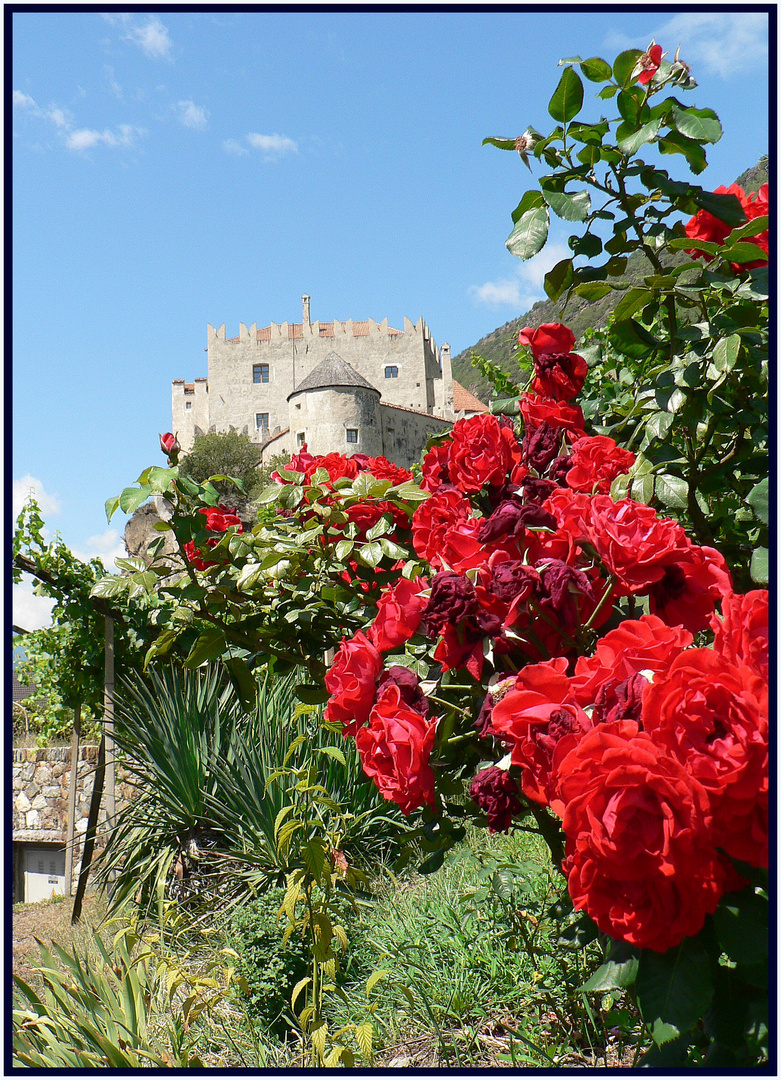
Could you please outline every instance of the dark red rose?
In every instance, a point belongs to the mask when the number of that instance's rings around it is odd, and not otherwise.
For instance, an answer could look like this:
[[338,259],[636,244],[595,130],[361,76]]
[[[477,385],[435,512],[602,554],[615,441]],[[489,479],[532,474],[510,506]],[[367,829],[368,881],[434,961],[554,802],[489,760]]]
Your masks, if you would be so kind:
[[714,846],[711,814],[707,792],[668,751],[630,721],[595,726],[558,762],[558,785],[567,840],[564,865],[570,895],[577,910],[585,910],[604,933],[642,949],[664,952],[701,930],[706,916],[715,910],[723,891],[724,872]]
[[502,539],[508,535],[522,536],[524,528],[545,528],[555,529],[556,521],[553,515],[536,503],[521,504],[512,500],[507,500],[499,505],[488,518],[484,518],[477,533],[477,539],[482,543],[489,543]]
[[511,425],[502,424],[497,417],[489,414],[479,414],[456,421],[452,430],[448,466],[451,482],[463,493],[476,493],[487,485],[502,486],[512,466],[520,456],[518,445]]
[[535,569],[516,560],[507,560],[496,564],[492,567],[489,591],[503,601],[509,603],[520,596],[526,599],[535,594],[540,587],[540,575]]
[[711,623],[715,635],[714,650],[732,664],[744,664],[764,679],[768,679],[769,667],[769,611],[767,590],[754,590],[744,595],[737,595],[729,591],[722,597],[722,618],[712,616]]
[[423,615],[428,635],[432,637],[443,632],[447,625],[456,626],[479,611],[479,604],[474,585],[465,577],[453,572],[438,572],[432,580],[430,596]]
[[608,495],[613,480],[618,476],[626,473],[635,461],[634,453],[620,448],[613,439],[606,436],[584,436],[573,443],[566,480],[568,486],[575,490],[590,493],[595,492]]
[[571,330],[562,324],[543,324],[536,329],[526,328],[519,333],[519,342],[531,349],[534,358],[535,376],[530,387],[531,392],[560,401],[568,401],[576,397],[582,388],[588,369],[586,362],[580,355],[570,352],[576,341]]
[[325,686],[331,696],[325,710],[326,721],[343,723],[343,735],[352,735],[367,721],[375,698],[376,683],[382,667],[381,656],[374,644],[360,630],[351,640],[343,639],[331,667],[325,677]]
[[642,697],[650,681],[639,672],[621,681],[610,679],[599,688],[592,714],[592,722],[610,723],[622,720],[633,720],[642,730]]
[[733,857],[756,865],[767,866],[768,852],[767,828],[757,831],[756,810],[760,802],[766,807],[768,788],[768,684],[745,665],[729,665],[722,655],[709,648],[687,649],[674,658],[665,672],[656,677],[643,698],[643,726],[656,743],[666,747],[706,789],[710,798],[717,844]]
[[443,485],[450,484],[448,465],[451,442],[449,438],[447,441],[430,449],[426,454],[422,463],[422,474],[421,487],[430,492],[434,492],[440,489]]
[[356,745],[364,771],[375,783],[383,797],[396,803],[407,817],[415,809],[425,804],[433,808],[435,804],[434,777],[429,760],[436,734],[436,724],[428,721],[417,711],[404,704],[399,687],[390,682],[384,688],[369,716],[369,726],[361,728],[356,732]]
[[368,637],[381,653],[396,648],[414,635],[418,629],[427,601],[420,596],[421,591],[428,587],[427,580],[419,577],[414,582],[402,577],[378,600],[376,617],[368,632]]
[[562,436],[561,429],[553,427],[544,421],[533,430],[528,430],[524,436],[522,446],[524,462],[528,467],[533,469],[539,474],[545,473],[551,463],[559,454],[562,442]]
[[595,599],[593,583],[585,573],[560,560],[552,559],[536,564],[545,594],[549,597],[551,606],[563,628],[567,630],[577,629],[585,619],[586,610],[593,610]]
[[378,696],[389,682],[396,685],[399,689],[402,702],[410,708],[418,712],[425,718],[429,718],[430,708],[428,699],[421,688],[420,680],[416,673],[409,668],[399,665],[392,665],[380,675],[378,686]]
[[526,666],[516,678],[514,686],[494,707],[491,716],[491,727],[511,744],[511,762],[522,769],[521,784],[524,794],[530,799],[544,805],[549,805],[556,792],[554,755],[575,744],[592,725],[588,716],[574,701],[566,674],[567,662],[563,657]]
[[495,766],[490,766],[477,773],[469,787],[469,795],[482,811],[486,814],[488,821],[489,833],[508,832],[512,819],[522,811],[522,805],[519,800],[516,781],[508,772]]
[[520,400],[520,407],[526,433],[534,430],[544,422],[555,428],[566,430],[572,439],[585,435],[585,423],[581,407],[570,402],[558,401],[554,398],[525,393]]
[[526,501],[541,504],[555,491],[557,486],[555,482],[549,479],[529,476],[522,481],[525,502]]
[[663,577],[650,587],[649,594],[651,612],[658,615],[670,625],[681,624],[694,633],[707,627],[714,612],[716,602],[732,590],[732,581],[727,565],[722,555],[716,549],[690,545],[686,554],[665,567]]
[[413,546],[418,556],[435,566],[441,552],[445,535],[451,527],[470,518],[472,509],[468,500],[455,489],[443,489],[432,494],[430,498],[420,504],[413,515],[412,524]]

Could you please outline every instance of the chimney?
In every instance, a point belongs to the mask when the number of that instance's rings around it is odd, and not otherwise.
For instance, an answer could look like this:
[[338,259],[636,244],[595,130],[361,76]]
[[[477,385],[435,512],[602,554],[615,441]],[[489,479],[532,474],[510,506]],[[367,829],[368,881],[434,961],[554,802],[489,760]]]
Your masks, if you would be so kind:
[[311,325],[310,310],[310,298],[307,294],[302,296],[303,308],[303,321],[304,325]]

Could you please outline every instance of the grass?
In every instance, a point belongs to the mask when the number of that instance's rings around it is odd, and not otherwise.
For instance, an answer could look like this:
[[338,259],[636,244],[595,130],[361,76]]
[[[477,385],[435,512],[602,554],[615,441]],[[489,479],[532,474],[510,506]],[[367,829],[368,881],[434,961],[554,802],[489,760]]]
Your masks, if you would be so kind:
[[[550,862],[545,846],[537,837],[520,832],[496,837],[475,829],[451,852],[439,872],[424,877],[411,871],[399,878],[386,871],[376,881],[375,899],[352,934],[341,989],[328,1000],[328,1018],[332,1029],[343,1023],[362,1023],[371,1012],[377,1067],[530,1068],[632,1064],[635,1049],[629,1016],[620,1000],[587,999],[578,990],[600,959],[595,945],[592,954],[565,950],[558,942],[562,923],[550,912],[563,890],[563,880]],[[207,998],[213,991],[203,989],[210,972],[223,971],[233,962],[221,952],[226,943],[219,929],[221,913],[215,912],[212,932],[204,937],[176,913],[178,929],[166,933],[161,954],[187,974],[181,990],[170,998],[157,993],[150,1002],[149,1029],[164,1032],[172,1065],[199,1061],[209,1068],[288,1068],[305,1063],[299,1041],[274,1038],[253,1021],[237,985],[214,994],[213,1005],[194,1018],[182,1006],[194,986]],[[38,953],[33,936],[98,956],[90,938],[105,909],[98,897],[90,896],[81,925],[71,928],[69,902],[14,906],[14,970],[29,982]],[[366,980],[375,971],[386,972],[367,999]],[[116,933],[117,923],[101,931],[105,942]]]

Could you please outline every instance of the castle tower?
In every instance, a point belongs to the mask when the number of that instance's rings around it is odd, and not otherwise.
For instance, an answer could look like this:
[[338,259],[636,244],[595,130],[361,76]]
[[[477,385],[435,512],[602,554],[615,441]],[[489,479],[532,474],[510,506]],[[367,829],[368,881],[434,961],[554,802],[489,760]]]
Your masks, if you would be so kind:
[[336,353],[332,351],[310,373],[288,397],[290,432],[297,450],[306,442],[310,453],[317,454],[336,452],[348,455],[357,452],[377,457],[383,453],[382,425],[380,411],[380,392]]

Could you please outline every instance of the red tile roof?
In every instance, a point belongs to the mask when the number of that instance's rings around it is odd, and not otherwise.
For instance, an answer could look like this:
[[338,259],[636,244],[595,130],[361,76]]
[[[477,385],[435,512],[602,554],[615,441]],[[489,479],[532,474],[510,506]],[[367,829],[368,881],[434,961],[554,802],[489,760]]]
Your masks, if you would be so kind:
[[489,413],[488,407],[467,390],[453,378],[453,408],[456,413],[464,411],[470,412]]
[[[353,322],[352,331],[354,337],[369,336],[369,320]],[[298,323],[288,324],[288,339],[299,339],[303,337],[303,323]],[[320,322],[319,327],[319,337],[334,337],[334,322],[326,323]],[[257,330],[255,338],[259,341],[269,341],[272,337],[272,325]],[[387,330],[388,335],[398,335],[403,332],[389,326]],[[347,330],[347,321],[340,321],[343,333]],[[240,337],[226,339],[230,343],[239,343]]]

